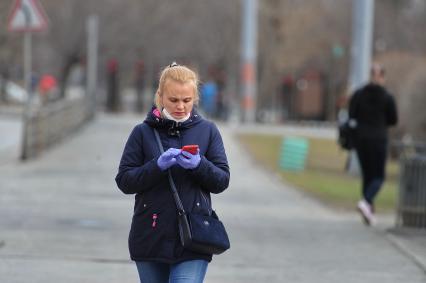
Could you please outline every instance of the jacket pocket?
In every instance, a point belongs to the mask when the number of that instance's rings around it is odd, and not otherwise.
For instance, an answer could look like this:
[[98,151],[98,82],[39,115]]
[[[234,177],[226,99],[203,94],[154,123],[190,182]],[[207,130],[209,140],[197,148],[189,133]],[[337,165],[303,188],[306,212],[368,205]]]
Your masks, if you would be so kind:
[[196,195],[195,201],[192,212],[199,213],[197,214],[211,215],[212,211],[211,201],[207,194],[203,191],[202,190],[198,190],[198,192]]
[[144,230],[150,229],[154,229],[158,228],[158,226],[163,224],[163,209],[158,208],[153,206],[152,204],[144,202],[141,202],[138,206],[134,213],[133,218],[134,225],[138,226]]

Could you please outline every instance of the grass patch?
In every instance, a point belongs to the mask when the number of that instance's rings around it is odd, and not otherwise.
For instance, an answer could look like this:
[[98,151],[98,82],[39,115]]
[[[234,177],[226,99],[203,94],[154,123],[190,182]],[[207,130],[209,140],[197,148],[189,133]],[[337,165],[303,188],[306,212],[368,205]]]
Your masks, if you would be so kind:
[[[347,158],[347,152],[340,149],[334,140],[315,138],[308,138],[309,142],[309,152],[307,160],[306,169],[302,172],[292,172],[280,170],[279,162],[281,146],[283,137],[278,135],[252,134],[242,134],[238,136],[240,141],[254,158],[262,163],[265,167],[278,173],[289,183],[318,198],[324,202],[337,207],[344,208],[353,209],[355,204],[360,199],[361,184],[360,177],[349,176],[344,170]],[[389,211],[395,208],[398,175],[398,166],[397,162],[392,161],[387,163],[387,179],[377,198],[376,205],[378,210],[385,211]]]

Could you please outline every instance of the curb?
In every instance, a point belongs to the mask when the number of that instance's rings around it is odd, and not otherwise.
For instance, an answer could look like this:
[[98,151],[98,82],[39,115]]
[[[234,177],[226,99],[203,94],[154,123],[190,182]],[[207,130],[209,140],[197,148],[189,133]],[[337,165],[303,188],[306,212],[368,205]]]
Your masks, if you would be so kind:
[[[404,229],[402,230],[393,228],[385,231],[385,236],[394,247],[402,254],[408,258],[426,274],[426,256],[421,255],[416,249],[415,247],[410,247],[405,241],[400,238],[406,235],[419,235],[424,236],[426,233],[421,231],[409,231]],[[415,242],[411,239],[406,239],[406,242]]]

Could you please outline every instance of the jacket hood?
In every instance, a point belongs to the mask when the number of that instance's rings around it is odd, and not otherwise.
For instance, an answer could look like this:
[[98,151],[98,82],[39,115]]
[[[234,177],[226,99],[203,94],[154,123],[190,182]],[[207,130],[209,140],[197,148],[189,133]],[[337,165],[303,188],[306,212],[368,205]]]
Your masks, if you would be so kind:
[[367,100],[370,103],[375,105],[379,104],[383,104],[383,102],[382,102],[385,97],[387,93],[386,89],[382,86],[378,84],[372,83],[368,83],[364,88],[362,92],[366,94],[363,99]]
[[187,121],[182,122],[178,122],[162,117],[160,113],[154,105],[151,110],[148,112],[147,116],[143,122],[146,123],[150,126],[154,128],[161,129],[167,129],[169,135],[178,135],[180,130],[190,128],[197,124],[203,120],[202,116],[197,112],[194,107]]

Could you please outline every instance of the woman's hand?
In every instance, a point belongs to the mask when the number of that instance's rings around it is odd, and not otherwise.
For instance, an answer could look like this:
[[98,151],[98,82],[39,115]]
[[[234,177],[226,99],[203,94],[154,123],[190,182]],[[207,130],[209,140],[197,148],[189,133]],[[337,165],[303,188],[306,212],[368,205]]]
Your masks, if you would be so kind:
[[170,148],[166,151],[158,158],[157,163],[157,164],[162,171],[164,171],[166,170],[177,163],[177,157],[180,156],[181,150],[179,149],[174,148]]
[[176,158],[179,165],[185,169],[193,169],[197,167],[198,167],[199,163],[200,163],[201,159],[199,152],[199,150],[196,154],[192,154],[190,153],[185,151],[181,151],[181,154]]

